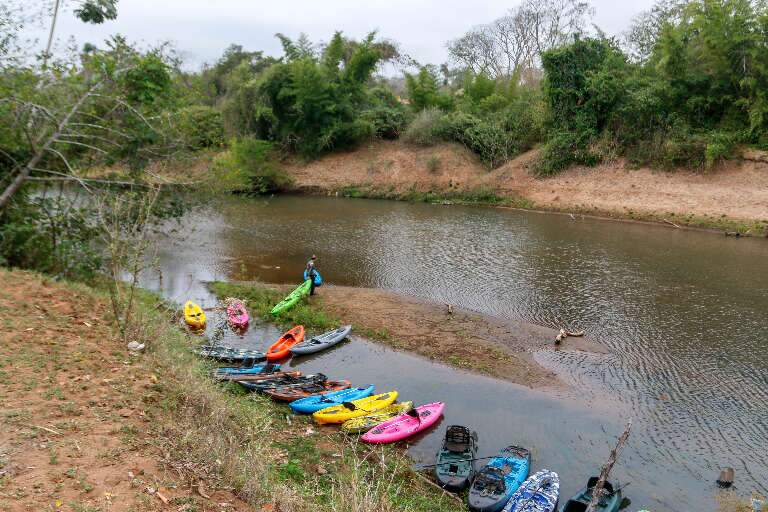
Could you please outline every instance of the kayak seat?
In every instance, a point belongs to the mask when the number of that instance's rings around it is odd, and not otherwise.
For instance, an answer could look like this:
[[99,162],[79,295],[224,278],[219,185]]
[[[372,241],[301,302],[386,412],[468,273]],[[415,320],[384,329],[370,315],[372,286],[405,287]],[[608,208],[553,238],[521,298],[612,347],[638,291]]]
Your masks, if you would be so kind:
[[449,426],[446,432],[444,447],[451,452],[460,453],[466,452],[470,447],[471,434],[468,428],[457,425]]

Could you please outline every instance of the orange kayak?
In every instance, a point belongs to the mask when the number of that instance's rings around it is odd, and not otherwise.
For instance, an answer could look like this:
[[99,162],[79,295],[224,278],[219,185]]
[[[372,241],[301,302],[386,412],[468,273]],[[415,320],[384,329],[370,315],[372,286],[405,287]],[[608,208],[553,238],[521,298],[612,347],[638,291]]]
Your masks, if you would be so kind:
[[269,348],[266,355],[267,361],[273,361],[285,358],[290,354],[290,348],[304,340],[305,332],[303,325],[297,325],[282,335],[280,339],[272,345]]

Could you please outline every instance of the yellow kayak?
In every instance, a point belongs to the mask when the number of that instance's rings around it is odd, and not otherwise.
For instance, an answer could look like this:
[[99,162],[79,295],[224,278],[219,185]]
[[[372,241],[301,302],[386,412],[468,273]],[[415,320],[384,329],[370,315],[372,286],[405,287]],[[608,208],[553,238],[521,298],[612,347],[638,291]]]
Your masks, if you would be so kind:
[[359,434],[367,431],[386,421],[402,414],[412,409],[414,405],[412,401],[398,403],[394,403],[386,407],[375,413],[345,421],[341,427],[342,431],[348,434]]
[[191,301],[186,301],[184,308],[184,315],[186,323],[192,328],[199,329],[205,327],[206,322],[206,318],[205,314],[199,305]]
[[387,393],[379,394],[360,399],[340,405],[329,407],[316,412],[313,415],[315,421],[321,424],[328,423],[342,423],[348,420],[375,413],[385,408],[395,402],[398,395],[398,391],[392,391]]

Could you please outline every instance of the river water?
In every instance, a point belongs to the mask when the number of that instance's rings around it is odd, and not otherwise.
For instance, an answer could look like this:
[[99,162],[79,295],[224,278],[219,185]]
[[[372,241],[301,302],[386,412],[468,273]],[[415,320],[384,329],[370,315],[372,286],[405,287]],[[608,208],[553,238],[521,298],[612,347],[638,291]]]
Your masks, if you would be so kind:
[[[324,279],[333,284],[383,288],[504,318],[583,330],[610,349],[608,355],[546,350],[535,358],[571,385],[572,390],[554,395],[466,373],[357,339],[321,356],[289,363],[307,372],[319,371],[360,384],[375,383],[379,389],[397,388],[407,400],[447,402],[446,417],[441,427],[412,443],[413,457],[429,462],[438,446],[446,424],[465,423],[479,432],[482,453],[490,454],[509,443],[531,447],[536,468],[547,467],[561,473],[564,497],[576,491],[598,469],[627,419],[633,419],[632,437],[614,473],[633,502],[628,510],[681,511],[714,510],[715,479],[721,467],[735,467],[738,490],[768,492],[768,244],[765,240],[728,238],[700,232],[499,209],[328,198],[280,197],[267,200],[233,198],[189,212],[179,225],[162,233],[157,271],[145,276],[142,283],[181,303],[191,297],[210,307],[215,301],[205,286],[205,281],[259,279],[267,282],[296,283],[308,256],[316,252]],[[242,338],[230,337],[229,345],[266,347],[279,334],[269,325],[256,325]]]

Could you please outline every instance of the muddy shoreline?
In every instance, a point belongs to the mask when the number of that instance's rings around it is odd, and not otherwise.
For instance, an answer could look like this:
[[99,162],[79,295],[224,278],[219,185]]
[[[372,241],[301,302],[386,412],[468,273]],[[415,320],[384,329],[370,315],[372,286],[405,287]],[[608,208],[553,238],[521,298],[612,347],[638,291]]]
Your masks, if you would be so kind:
[[[569,337],[559,346],[554,345],[558,330],[530,323],[498,318],[459,308],[412,297],[381,289],[325,285],[308,301],[311,305],[345,323],[353,324],[356,333],[377,342],[456,367],[501,379],[534,389],[562,390],[568,386],[555,374],[534,360],[534,353],[551,350],[608,354],[608,348],[589,337]],[[289,291],[289,286],[254,282],[237,284]]]

